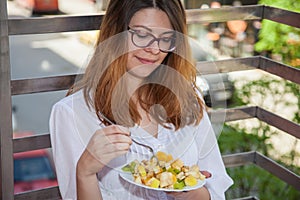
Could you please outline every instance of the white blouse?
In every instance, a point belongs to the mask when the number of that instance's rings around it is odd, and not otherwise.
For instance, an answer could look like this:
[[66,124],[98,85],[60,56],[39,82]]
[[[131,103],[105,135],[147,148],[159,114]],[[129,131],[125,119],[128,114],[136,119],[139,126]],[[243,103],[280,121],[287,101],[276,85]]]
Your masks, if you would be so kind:
[[[100,122],[94,110],[88,108],[85,102],[82,90],[62,99],[53,106],[50,118],[50,132],[53,155],[60,191],[63,199],[76,199],[76,165],[81,155],[95,131],[104,127]],[[200,123],[197,127],[187,127],[177,131],[166,129],[160,126],[157,138],[151,136],[135,127],[131,129],[133,136],[136,140],[140,139],[140,141],[154,148],[155,150],[166,149],[176,158],[179,158],[188,166],[195,164],[199,165],[200,170],[208,170],[213,176],[207,179],[205,185],[209,191],[212,200],[226,199],[224,193],[233,183],[232,179],[227,175],[212,127],[206,112],[204,112],[204,116]],[[165,192],[145,189],[126,182],[120,176],[120,167],[134,159],[139,159],[149,158],[151,155],[150,151],[144,147],[133,143],[128,153],[111,161],[105,168],[98,173],[99,186],[104,200],[145,200],[168,200],[173,198],[169,196]]]

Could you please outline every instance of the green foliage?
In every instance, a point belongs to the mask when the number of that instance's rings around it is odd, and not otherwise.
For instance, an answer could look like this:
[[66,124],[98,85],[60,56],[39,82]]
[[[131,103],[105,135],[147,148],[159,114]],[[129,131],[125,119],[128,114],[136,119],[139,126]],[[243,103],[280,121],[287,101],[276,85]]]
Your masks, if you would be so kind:
[[[235,90],[234,99],[235,106],[244,105],[257,105],[275,113],[280,113],[283,108],[291,106],[296,111],[289,119],[299,124],[300,96],[300,86],[292,82],[270,76],[265,76],[262,79],[248,82]],[[254,196],[264,200],[274,199],[275,200],[280,199],[295,200],[300,199],[300,192],[280,179],[255,165],[250,164],[245,166],[229,168],[227,170],[229,174],[233,179],[235,183],[226,193],[227,199],[231,199],[249,196]],[[278,153],[270,141],[270,138],[278,135],[278,130],[263,122],[257,121],[250,130],[242,126],[241,123],[229,123],[224,126],[223,131],[218,140],[221,152],[224,154],[257,151],[269,157]],[[297,152],[295,147],[299,141],[295,139],[293,144],[294,148],[280,157],[272,159],[281,164],[299,175],[300,169],[294,161],[300,158],[300,152]],[[271,100],[271,103],[267,99]]]
[[[296,161],[300,159],[300,152],[296,152],[296,146],[300,140],[295,139],[291,144],[291,150],[283,154],[278,151],[270,142],[270,138],[275,137],[282,133],[277,129],[256,119],[250,129],[242,123],[227,123],[224,127],[223,131],[219,138],[219,143],[220,149],[223,154],[256,151],[274,159],[277,162],[288,168],[297,174],[300,172],[300,168]],[[236,88],[231,106],[235,107],[245,105],[256,105],[294,122],[300,124],[300,85],[277,78],[266,76],[261,79],[242,84],[240,88]],[[245,166],[229,168],[227,170],[230,176],[234,179],[235,183],[225,194],[228,199],[238,198],[248,196],[255,196],[263,200],[275,200],[279,199],[296,200],[300,199],[300,192],[280,179],[255,165],[250,164]],[[300,67],[300,29],[267,20],[263,20],[261,29],[259,33],[259,40],[255,46],[255,50],[271,56],[282,62],[295,67]],[[300,12],[300,0],[260,0],[258,3],[296,12]],[[284,112],[287,108],[295,113],[290,114],[286,117]]]
[[[259,52],[269,52],[274,55],[279,55],[281,61],[292,66],[296,67],[300,67],[300,29],[286,25],[267,20],[263,20],[262,24],[262,28],[259,33],[259,41],[255,45],[255,50]],[[300,12],[300,0],[260,0],[259,3],[262,4],[280,8],[296,12]]]
[[243,166],[238,168],[230,168],[227,170],[230,175],[234,175],[235,183],[233,187],[226,193],[226,199],[232,199],[242,197],[251,196],[255,196],[262,200],[270,200],[268,199],[277,200],[298,200],[300,197],[300,193],[291,186],[274,176],[268,172],[256,166],[252,165]]
[[236,153],[252,151],[258,151],[262,149],[263,149],[264,141],[268,138],[261,137],[256,134],[250,133],[252,134],[246,134],[246,132],[244,129],[240,129],[237,127],[225,125],[223,128],[223,133],[219,139],[220,143],[220,149],[222,153],[230,153],[234,152]]
[[282,108],[287,108],[285,107],[293,106],[295,111],[290,119],[296,123],[300,123],[299,111],[300,109],[300,85],[280,78],[276,78],[273,76],[269,76],[265,75],[262,79],[248,82],[241,87],[236,90],[234,95],[234,102],[239,102],[234,104],[235,106],[254,104],[276,113],[280,115],[282,111]]
[[[233,179],[235,183],[227,192],[226,195],[227,199],[231,199],[248,196],[256,196],[260,199],[273,200],[281,199],[294,200],[300,199],[300,192],[294,188],[268,172],[262,169],[257,166],[251,164],[243,166],[239,167],[229,168],[227,170],[229,174]],[[265,144],[267,139],[254,133],[248,133],[244,130],[240,130],[235,128],[231,126],[225,125],[222,133],[219,139],[219,144],[221,152],[226,154],[226,153],[254,151],[263,152],[267,145],[267,149],[273,149],[272,145]],[[289,168],[294,171],[299,171],[299,167],[290,164]],[[278,162],[284,165],[285,164],[278,161]]]
[[296,12],[300,12],[300,4],[299,0],[259,0],[259,4],[269,5],[270,6],[275,7],[292,11]]

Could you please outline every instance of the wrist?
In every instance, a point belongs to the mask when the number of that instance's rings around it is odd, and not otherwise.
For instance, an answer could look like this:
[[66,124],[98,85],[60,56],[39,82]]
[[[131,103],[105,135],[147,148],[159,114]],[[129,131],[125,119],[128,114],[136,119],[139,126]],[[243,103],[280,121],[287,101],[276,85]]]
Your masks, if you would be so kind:
[[95,176],[103,167],[102,163],[96,160],[89,152],[85,150],[81,156],[77,163],[76,170],[76,176],[80,177],[78,178],[91,177],[95,177]]
[[96,182],[98,181],[97,176],[97,174],[93,174],[81,173],[77,171],[76,174],[76,178],[77,182],[85,183],[89,183]]
[[77,199],[79,200],[83,200],[87,199],[92,200],[102,200],[101,192],[99,187],[98,184],[98,179],[96,174],[93,174],[81,173],[80,170],[76,170],[76,181],[77,195]]

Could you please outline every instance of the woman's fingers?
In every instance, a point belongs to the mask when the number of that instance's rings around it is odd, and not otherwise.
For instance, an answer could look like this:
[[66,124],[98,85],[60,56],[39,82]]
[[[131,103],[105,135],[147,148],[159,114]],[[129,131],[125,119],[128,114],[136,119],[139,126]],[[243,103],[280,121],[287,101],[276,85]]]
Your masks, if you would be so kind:
[[128,143],[115,143],[111,144],[106,144],[108,145],[104,146],[105,150],[103,151],[102,152],[102,153],[106,153],[108,154],[110,153],[124,151],[125,153],[128,152],[129,148],[130,148],[130,144]]
[[127,128],[114,125],[105,128],[97,131],[95,137],[91,140],[94,140],[94,146],[95,146],[100,149],[100,147],[102,147],[102,151],[109,152],[121,150],[127,150],[129,149],[132,142],[129,131]]
[[120,126],[115,125],[111,125],[106,127],[102,129],[97,130],[93,137],[91,139],[88,146],[87,145],[87,150],[95,157],[100,161],[104,162],[104,163],[118,156],[125,154],[129,149],[132,142],[128,128]]
[[207,171],[201,171],[201,173],[206,177],[204,178],[209,178],[213,175],[209,172]]
[[124,135],[130,136],[130,132],[128,128],[123,126],[115,125],[112,125],[108,126],[104,128],[99,130],[100,132],[102,131],[106,134],[104,135],[116,134],[116,133]]
[[87,146],[78,163],[78,169],[80,173],[85,174],[94,174],[98,172],[113,159],[127,153],[132,143],[129,130],[125,127],[115,125],[111,125],[101,129],[97,130],[90,140]]
[[126,143],[131,144],[132,142],[131,138],[129,136],[120,134],[113,134],[109,135],[106,135],[106,137],[107,141],[114,144],[115,143]]

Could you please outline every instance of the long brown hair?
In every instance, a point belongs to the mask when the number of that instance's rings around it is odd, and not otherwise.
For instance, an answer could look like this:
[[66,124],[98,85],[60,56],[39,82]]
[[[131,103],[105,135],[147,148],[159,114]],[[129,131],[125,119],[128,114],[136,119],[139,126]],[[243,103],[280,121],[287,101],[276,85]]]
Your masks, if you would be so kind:
[[[151,115],[162,125],[166,126],[167,123],[171,123],[177,129],[186,125],[195,124],[199,123],[203,115],[203,102],[199,99],[195,85],[196,73],[196,69],[191,60],[191,54],[186,35],[187,35],[186,19],[185,12],[180,0],[110,0],[108,7],[100,28],[100,33],[96,45],[94,55],[89,63],[83,78],[78,82],[69,90],[69,95],[79,90],[83,89],[85,99],[89,107],[93,106],[99,118],[103,123],[108,124],[100,115],[104,115],[112,121],[122,125],[131,126],[135,123],[139,124],[141,117],[137,109],[137,105],[130,98],[127,93],[125,88],[118,90],[118,98],[113,98],[113,93],[118,82],[126,72],[127,58],[127,47],[128,35],[123,33],[128,29],[129,23],[134,14],[141,9],[154,8],[164,11],[169,18],[174,30],[178,33],[176,36],[176,50],[168,55],[160,66],[145,79],[144,84],[136,90],[137,101],[144,110]],[[170,76],[168,68],[172,68],[182,77],[176,80]],[[154,78],[167,81],[169,86],[152,81]],[[153,105],[162,105],[163,109],[151,109]],[[126,87],[125,85],[120,85]]]

